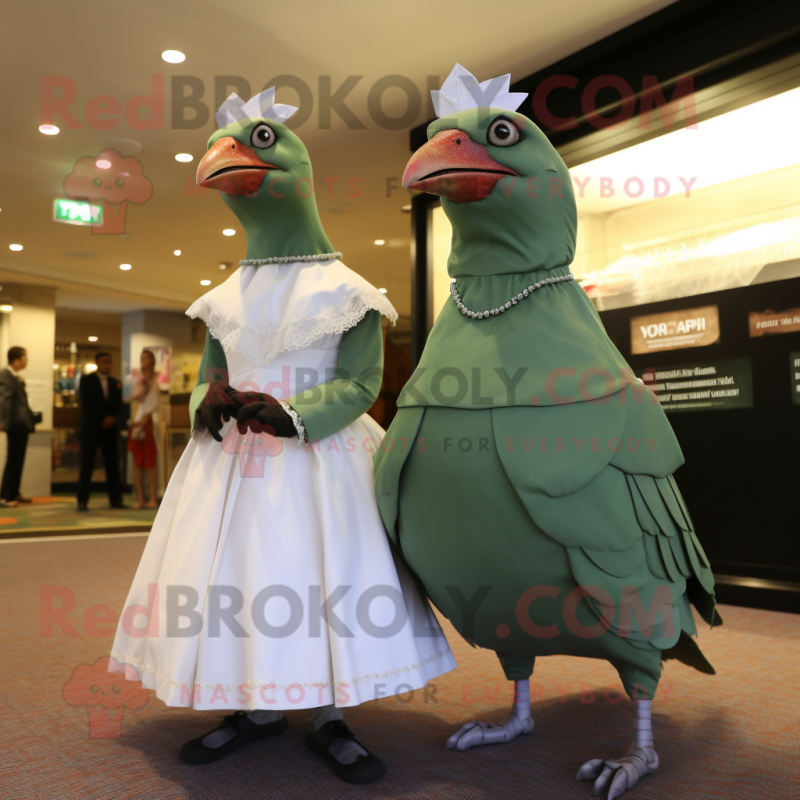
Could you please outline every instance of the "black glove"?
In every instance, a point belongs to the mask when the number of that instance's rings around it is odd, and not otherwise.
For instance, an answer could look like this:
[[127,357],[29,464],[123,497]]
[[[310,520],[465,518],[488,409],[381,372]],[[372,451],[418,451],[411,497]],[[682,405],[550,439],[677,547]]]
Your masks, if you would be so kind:
[[285,438],[297,437],[297,431],[291,416],[281,407],[277,400],[269,395],[261,395],[266,399],[248,403],[242,406],[237,415],[237,424],[240,434],[245,434],[248,428],[256,433],[268,433],[274,436]]
[[221,429],[224,423],[236,415],[240,407],[227,391],[232,387],[221,381],[212,381],[202,402],[195,412],[195,427],[206,428],[215,440],[222,443]]
[[246,405],[258,402],[278,402],[270,395],[252,391],[240,391],[232,386],[226,386],[225,391],[235,404],[235,410],[233,415],[237,416],[240,410]]

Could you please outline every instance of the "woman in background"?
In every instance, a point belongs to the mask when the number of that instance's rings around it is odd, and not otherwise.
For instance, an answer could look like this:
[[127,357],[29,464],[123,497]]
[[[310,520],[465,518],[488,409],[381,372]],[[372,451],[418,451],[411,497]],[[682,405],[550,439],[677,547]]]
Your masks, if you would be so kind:
[[[132,399],[139,403],[134,420],[129,429],[128,449],[133,455],[134,466],[133,475],[137,499],[132,508],[157,508],[157,449],[153,427],[153,416],[160,404],[160,394],[157,381],[159,375],[155,370],[155,357],[152,351],[144,349],[141,354],[140,363],[141,369],[139,378],[133,390]],[[144,503],[143,472],[148,472],[150,489],[148,502]]]

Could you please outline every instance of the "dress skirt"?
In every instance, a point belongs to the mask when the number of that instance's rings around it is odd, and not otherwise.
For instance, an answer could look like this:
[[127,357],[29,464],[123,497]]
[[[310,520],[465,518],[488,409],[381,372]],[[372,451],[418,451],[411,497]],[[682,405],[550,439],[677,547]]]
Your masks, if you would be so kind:
[[454,668],[456,663],[433,613],[403,564],[394,558],[377,509],[373,490],[372,459],[384,430],[366,414],[347,427],[320,442],[302,448],[296,439],[278,439],[265,434],[239,434],[232,421],[225,425],[222,445],[209,437],[188,444],[169,483],[123,611],[112,651],[111,670],[154,690],[167,705],[206,709],[295,709],[334,704],[341,708],[423,687],[427,681]]

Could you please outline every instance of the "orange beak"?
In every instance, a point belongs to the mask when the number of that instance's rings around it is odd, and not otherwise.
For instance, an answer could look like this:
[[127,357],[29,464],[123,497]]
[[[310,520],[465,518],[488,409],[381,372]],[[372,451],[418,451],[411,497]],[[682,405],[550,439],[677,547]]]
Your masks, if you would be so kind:
[[198,165],[196,182],[199,186],[216,189],[233,196],[245,196],[252,195],[258,191],[269,169],[279,169],[275,165],[262,161],[251,147],[244,145],[233,137],[224,137],[216,142],[207,152]]
[[489,156],[486,146],[474,142],[464,131],[450,130],[438,133],[412,156],[403,175],[403,186],[446,197],[457,202],[470,202],[485,199],[500,179],[507,175],[516,176],[514,171],[496,162]]

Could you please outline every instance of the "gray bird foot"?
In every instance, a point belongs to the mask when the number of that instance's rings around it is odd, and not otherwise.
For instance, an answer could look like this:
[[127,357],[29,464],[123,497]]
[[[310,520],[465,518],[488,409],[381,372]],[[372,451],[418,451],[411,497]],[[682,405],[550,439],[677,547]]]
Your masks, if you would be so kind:
[[513,718],[506,723],[495,723],[491,724],[475,722],[468,723],[448,739],[446,745],[447,749],[463,751],[470,748],[485,745],[509,742],[518,736],[532,732],[534,728],[534,720],[529,717],[524,720]]
[[635,786],[640,778],[655,772],[659,765],[659,758],[654,748],[649,746],[641,747],[633,746],[625,756],[617,760],[592,759],[584,764],[577,773],[577,780],[596,779],[593,792],[596,797],[608,791],[608,800],[612,800]]

